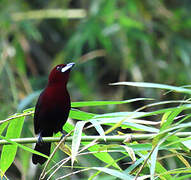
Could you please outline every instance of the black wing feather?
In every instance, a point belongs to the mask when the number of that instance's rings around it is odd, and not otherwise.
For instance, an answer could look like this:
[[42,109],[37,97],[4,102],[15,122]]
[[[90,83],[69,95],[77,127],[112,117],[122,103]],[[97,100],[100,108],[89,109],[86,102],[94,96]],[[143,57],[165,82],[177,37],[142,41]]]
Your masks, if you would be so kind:
[[39,134],[41,130],[40,129],[40,113],[42,113],[41,109],[42,111],[42,101],[43,93],[45,92],[42,92],[39,97],[37,103],[35,107],[34,118],[34,126],[35,134]]

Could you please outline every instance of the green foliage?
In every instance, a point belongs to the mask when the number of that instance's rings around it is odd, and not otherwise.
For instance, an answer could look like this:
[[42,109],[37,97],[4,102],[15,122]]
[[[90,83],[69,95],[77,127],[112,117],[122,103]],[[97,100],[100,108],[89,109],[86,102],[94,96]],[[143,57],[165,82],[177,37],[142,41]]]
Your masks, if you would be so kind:
[[[4,147],[3,145],[1,156],[0,165],[1,169],[1,173],[5,173],[12,163],[15,157],[17,149],[17,145],[5,145]],[[6,138],[8,139],[15,138],[19,138],[20,136],[24,121],[24,115],[23,117],[17,118],[12,120],[9,124],[9,125],[7,129]],[[2,177],[2,174],[1,175]]]
[[[49,178],[53,177],[61,171],[63,167],[73,168],[74,172],[60,176],[60,179],[68,177],[74,174],[83,173],[86,171],[96,171],[89,179],[97,177],[101,178],[102,176],[101,172],[120,179],[132,179],[136,177],[143,177],[153,179],[157,178],[164,179],[176,177],[177,178],[185,177],[185,173],[190,173],[189,153],[190,145],[189,146],[190,138],[188,137],[184,138],[182,135],[178,135],[177,132],[184,131],[186,132],[191,126],[191,122],[186,122],[190,115],[184,111],[190,108],[190,104],[186,103],[174,107],[147,112],[141,111],[107,113],[101,114],[94,114],[74,109],[71,110],[70,117],[77,120],[82,120],[77,122],[75,126],[69,121],[68,121],[63,128],[67,132],[73,132],[72,139],[72,143],[68,142],[65,143],[70,153],[62,161],[58,160],[60,165],[56,170],[50,169],[44,173],[49,176]],[[19,138],[25,117],[33,114],[33,109],[30,108],[22,113],[10,117],[2,123],[10,122],[7,130],[6,137],[0,137],[13,145],[4,145],[1,156],[1,173],[4,174],[13,161],[16,155],[17,147],[18,146],[31,153],[37,153],[32,150],[9,139],[11,138]],[[77,107],[98,106],[102,105],[103,107],[114,104],[118,105],[126,103],[131,103],[137,101],[145,100],[144,98],[142,99],[133,99],[122,101],[113,101],[73,102],[71,107]],[[99,135],[92,141],[82,141],[82,137],[87,135],[82,132],[85,126],[89,121],[93,126],[89,126],[87,132],[91,132],[95,128]],[[118,137],[120,134],[126,138],[122,145],[110,141],[106,138],[108,133],[112,134],[112,137]],[[164,165],[163,161],[169,162],[167,161],[172,157],[182,165],[180,166],[177,165],[176,169],[171,169],[171,165],[169,164]],[[124,134],[120,131],[127,128],[141,132],[140,136],[137,140],[133,139],[137,133]],[[149,118],[158,115],[161,119],[158,123],[149,121]],[[121,168],[120,160],[127,161],[130,165],[125,168]],[[165,88],[166,85],[152,84],[152,87]],[[179,87],[168,86],[168,90],[177,90]],[[84,163],[84,158],[91,158],[92,162]],[[69,160],[71,160],[71,165],[63,166]],[[55,159],[51,159],[50,165],[53,166]],[[104,138],[105,142],[99,141],[100,138]],[[94,166],[94,158],[96,161],[97,167]],[[130,85],[137,85],[132,83],[126,83]],[[14,129],[15,125],[16,126],[21,128]],[[137,84],[138,88],[142,82]],[[103,125],[108,127],[103,129]],[[160,125],[159,129],[155,125]],[[65,152],[66,149],[60,148]],[[139,142],[139,138],[143,140]],[[142,120],[143,116],[145,120]],[[147,134],[155,132],[153,134]]]
[[[190,1],[162,1],[114,0],[104,1],[100,0],[66,1],[14,1],[10,2],[2,0],[0,7],[0,86],[0,120],[8,118],[4,121],[0,121],[0,134],[2,139],[8,141],[13,145],[4,145],[1,149],[1,174],[6,171],[7,176],[12,172],[12,168],[6,169],[10,166],[16,166],[22,177],[31,178],[31,170],[29,160],[31,153],[37,153],[31,148],[31,144],[27,145],[22,145],[10,140],[10,138],[33,137],[33,125],[32,121],[33,109],[26,109],[34,106],[39,93],[46,85],[48,74],[52,66],[74,60],[77,65],[71,75],[71,80],[68,87],[73,101],[72,107],[77,109],[71,109],[70,118],[80,121],[75,125],[70,121],[63,127],[66,132],[74,131],[74,138],[73,145],[67,141],[67,150],[72,153],[75,174],[79,173],[88,178],[91,172],[95,172],[89,179],[97,178],[103,179],[135,177],[140,169],[140,175],[144,178],[175,179],[185,179],[190,177],[190,155],[188,151],[190,147],[190,137],[179,137],[176,133],[180,131],[190,132],[190,126],[190,86],[184,84],[190,84],[191,50],[191,30]],[[97,134],[100,139],[105,139],[111,135],[117,138],[118,134],[122,136],[129,133],[141,134],[140,139],[125,143],[126,150],[118,144],[96,140],[96,142],[80,142],[81,138]],[[71,178],[71,164],[67,163],[64,168],[64,176],[61,165],[53,176]],[[52,168],[55,162],[69,157],[61,151],[56,153],[51,162]],[[136,162],[132,160],[133,152],[136,156]],[[145,135],[156,133],[154,137]],[[104,147],[107,152],[100,152]],[[46,173],[51,177],[51,170]],[[125,85],[133,86],[125,89]],[[107,86],[112,83],[116,86]],[[14,116],[9,115],[17,112]]]

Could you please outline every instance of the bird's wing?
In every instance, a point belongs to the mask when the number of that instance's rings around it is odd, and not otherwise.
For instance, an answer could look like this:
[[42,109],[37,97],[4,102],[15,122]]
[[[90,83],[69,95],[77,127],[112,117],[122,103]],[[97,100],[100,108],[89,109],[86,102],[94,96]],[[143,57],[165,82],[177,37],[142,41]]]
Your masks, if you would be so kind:
[[39,134],[41,130],[40,129],[40,117],[42,113],[42,104],[43,92],[42,92],[39,97],[39,98],[35,107],[34,118],[34,126],[35,134]]

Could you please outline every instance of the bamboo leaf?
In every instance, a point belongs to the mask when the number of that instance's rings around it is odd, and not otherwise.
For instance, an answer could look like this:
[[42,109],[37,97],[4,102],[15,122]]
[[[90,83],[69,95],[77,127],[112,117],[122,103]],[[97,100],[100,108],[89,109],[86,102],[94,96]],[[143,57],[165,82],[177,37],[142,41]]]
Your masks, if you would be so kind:
[[120,101],[89,101],[77,102],[73,102],[71,103],[71,107],[75,108],[78,107],[94,106],[100,106],[107,105],[122,104],[134,102],[138,101],[147,100],[154,100],[150,98],[137,98],[133,99]]
[[112,83],[109,85],[126,85],[131,86],[142,87],[153,88],[164,89],[173,91],[183,93],[191,94],[191,90],[181,87],[179,87],[168,85],[154,83],[144,82],[118,82],[116,83]]
[[40,155],[46,158],[48,158],[48,156],[43,154],[28,147],[18,143],[7,138],[0,135],[0,139],[2,139],[10,143],[11,144],[15,145],[25,150],[35,154]]
[[153,132],[157,133],[158,131],[158,129],[156,128],[143,125],[134,123],[124,122],[123,123],[123,124],[129,126],[127,127],[132,127],[136,129],[137,130],[139,130],[149,132]]
[[177,117],[182,111],[182,109],[175,109],[174,111],[170,113],[165,122],[163,123],[161,129],[160,127],[160,131],[162,131],[169,128],[171,125],[175,117]]
[[120,172],[122,171],[107,168],[103,167],[94,167],[90,168],[92,169],[104,172],[108,174],[116,177],[123,180],[131,179],[135,178],[134,177],[126,173]]
[[[166,173],[168,170],[163,167],[159,161],[157,161],[156,164],[155,172],[159,174],[162,173]],[[167,179],[171,180],[172,178],[173,177],[169,174],[160,176],[158,176],[162,178],[160,179]]]
[[105,133],[101,125],[99,125],[101,124],[97,122],[99,121],[93,119],[89,121],[93,124],[93,125],[102,138],[104,138],[104,139],[106,142]]
[[106,152],[99,152],[100,151],[101,147],[100,145],[95,145],[87,149],[92,152],[94,152],[98,151],[98,152],[100,153],[94,153],[93,155],[99,159],[100,160],[108,164],[110,164],[114,167],[120,170],[120,168],[115,161],[110,155],[110,154]]
[[135,151],[134,153],[133,149],[127,146],[122,146],[121,144],[121,147],[125,148],[126,152],[127,151],[133,162],[137,161],[136,160]]
[[184,146],[185,146],[189,149],[191,149],[191,138],[188,140],[186,140],[182,142]]
[[136,161],[134,162],[136,163],[134,163],[125,170],[124,172],[129,173],[130,173],[142,163],[143,163],[144,159],[142,156],[141,158],[140,158]]
[[190,99],[186,100],[177,100],[171,101],[173,100],[166,101],[162,101],[149,104],[146,105],[140,108],[139,107],[139,111],[149,107],[152,107],[160,105],[169,104],[191,104],[191,103]]
[[168,118],[171,113],[171,111],[169,111],[165,113],[164,114],[162,117],[161,122],[161,126],[166,122]]
[[159,148],[158,150],[159,146],[157,146],[159,145],[155,146],[153,151],[152,152],[150,159],[151,159],[151,165],[150,170],[151,180],[152,180],[156,179],[154,178],[156,165],[158,152]]
[[[11,165],[14,160],[16,153],[17,149],[17,145],[4,145],[2,149],[0,164],[2,173],[4,174]],[[20,137],[20,136],[24,121],[24,117],[20,117],[16,119],[15,119],[10,122],[7,130],[6,137],[8,139],[12,138],[16,138]]]
[[80,122],[76,122],[78,123],[76,124],[73,136],[72,145],[71,161],[71,165],[73,166],[75,160],[78,153],[78,152],[80,145],[82,133],[83,128],[86,122],[84,121],[78,121]]
[[111,125],[116,124],[110,128],[112,129],[108,129],[105,134],[106,134],[111,131],[115,129],[120,126],[120,127],[125,129],[126,128],[131,128],[135,130],[139,130],[149,132],[153,132],[157,133],[160,131],[156,128],[152,127],[136,123],[132,122],[133,120],[131,119],[119,118],[115,117],[117,118],[103,118],[95,119],[101,124],[107,125]]
[[189,163],[182,155],[178,154],[178,152],[176,150],[172,150],[170,151],[178,155],[176,156],[181,160],[179,161],[183,161],[182,162],[187,168],[191,168],[191,167]]
[[80,120],[88,120],[94,117],[96,115],[92,113],[89,113],[75,109],[71,109],[69,115],[70,118]]
[[[28,147],[17,143],[13,141],[6,137],[4,137],[0,135],[0,139],[1,139],[5,140],[11,144],[13,145],[5,145],[3,146],[14,146],[15,149],[14,149],[11,147],[9,150],[9,147],[5,150],[7,150],[3,155],[3,151],[1,154],[0,166],[1,168],[1,176],[3,176],[3,175],[7,169],[8,168],[9,168],[13,161],[16,153],[15,148],[16,150],[17,146],[23,149],[32,153],[34,153],[38,155],[42,156],[46,158],[47,158],[49,157],[45,155]],[[11,155],[6,156],[8,151],[9,151],[10,153],[10,149],[13,150],[15,151],[11,152]]]
[[7,126],[9,122],[5,122],[1,124],[0,125],[0,134],[2,134],[4,130]]
[[172,126],[171,128],[166,129],[161,132],[158,133],[158,135],[166,133],[174,130],[182,128],[186,128],[191,127],[191,123],[190,122],[188,123],[183,123],[179,125],[176,126]]
[[183,111],[184,110],[189,109],[191,108],[191,104],[186,104],[188,105],[183,105],[176,107],[162,109],[150,112],[121,112],[107,113],[100,115],[96,115],[93,117],[94,119],[105,118],[110,118],[114,117],[118,118],[123,117],[135,118],[139,118],[151,116],[156,115],[163,114],[169,111],[179,110],[177,109],[179,109]]
[[[59,147],[60,150],[64,152],[69,156],[71,156],[71,148],[66,144],[62,143]],[[54,144],[58,145],[60,143],[57,142]]]
[[[114,167],[118,169],[120,169],[120,168],[114,160],[110,155],[109,153],[105,152],[100,152],[98,153],[94,153],[93,155],[101,161],[106,163],[109,164],[110,164]],[[74,125],[73,125],[68,122],[66,122],[66,124],[64,126],[64,130],[69,133],[70,131],[74,129]],[[89,151],[92,152],[99,151],[100,149],[100,145],[95,145],[93,146],[88,148]],[[82,145],[85,146],[88,144],[84,142],[83,143],[82,141]],[[83,136],[85,136],[85,133],[82,133]]]

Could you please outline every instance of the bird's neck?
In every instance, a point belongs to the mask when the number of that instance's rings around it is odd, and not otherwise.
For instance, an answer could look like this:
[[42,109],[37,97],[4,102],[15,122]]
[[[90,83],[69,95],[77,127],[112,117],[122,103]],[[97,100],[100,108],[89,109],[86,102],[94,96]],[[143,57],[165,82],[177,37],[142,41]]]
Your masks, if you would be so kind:
[[51,83],[49,81],[47,88],[52,89],[56,94],[56,92],[59,93],[60,91],[63,92],[67,92],[67,84],[65,83],[55,83],[57,82]]
[[57,81],[59,82],[53,81],[49,81],[48,83],[48,87],[53,87],[51,86],[56,87],[62,87],[66,88],[67,86],[67,81]]

